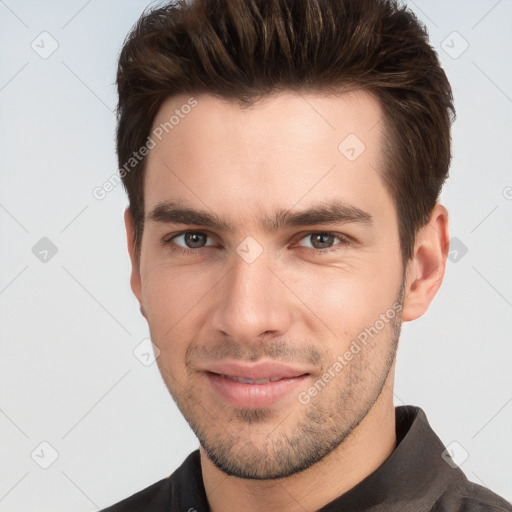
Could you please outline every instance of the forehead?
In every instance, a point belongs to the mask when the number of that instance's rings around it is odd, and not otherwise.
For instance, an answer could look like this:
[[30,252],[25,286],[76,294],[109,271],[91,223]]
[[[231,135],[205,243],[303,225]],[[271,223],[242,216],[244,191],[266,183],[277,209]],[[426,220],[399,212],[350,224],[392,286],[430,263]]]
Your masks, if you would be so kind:
[[174,152],[193,133],[196,138],[229,141],[243,141],[245,148],[254,150],[264,144],[286,141],[290,149],[297,150],[305,137],[313,143],[320,140],[327,143],[342,141],[345,135],[353,134],[371,146],[378,140],[379,130],[371,134],[383,118],[383,112],[378,99],[367,91],[349,91],[336,94],[282,92],[273,94],[256,101],[250,105],[241,105],[237,101],[218,98],[208,94],[190,95],[180,95],[169,98],[161,105],[153,123],[152,132],[159,131],[157,153],[174,144]]
[[153,123],[152,136],[156,144],[148,156],[145,181],[145,212],[161,202],[174,201],[233,216],[242,222],[250,221],[251,215],[267,210],[290,208],[335,198],[365,210],[389,207],[392,203],[380,174],[383,170],[382,137],[382,110],[377,99],[368,93],[359,91],[332,95],[317,93],[300,94],[291,92],[275,94],[258,101],[249,107],[242,107],[237,102],[222,100],[207,94],[174,96],[163,103]]

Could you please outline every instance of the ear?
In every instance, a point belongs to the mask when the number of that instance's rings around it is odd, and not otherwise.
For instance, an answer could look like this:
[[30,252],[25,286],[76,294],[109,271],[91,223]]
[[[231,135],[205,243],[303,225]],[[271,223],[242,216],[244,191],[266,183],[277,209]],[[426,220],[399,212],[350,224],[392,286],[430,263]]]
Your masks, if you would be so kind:
[[124,212],[124,217],[127,239],[127,245],[132,267],[130,282],[131,288],[141,306],[141,313],[145,316],[142,306],[141,282],[140,269],[140,259],[135,247],[135,237],[134,220],[128,207]]
[[443,280],[449,248],[448,212],[445,207],[437,203],[432,212],[428,223],[417,232],[413,257],[407,264],[406,281],[402,318],[404,322],[417,319],[425,313],[437,292]]

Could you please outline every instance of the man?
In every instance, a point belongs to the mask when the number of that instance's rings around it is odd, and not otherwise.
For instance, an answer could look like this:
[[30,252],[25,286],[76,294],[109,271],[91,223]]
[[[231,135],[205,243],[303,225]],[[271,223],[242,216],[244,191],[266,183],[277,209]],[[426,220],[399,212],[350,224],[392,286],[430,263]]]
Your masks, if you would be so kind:
[[128,37],[120,56],[118,73],[119,105],[117,148],[121,173],[130,201],[125,217],[132,269],[131,284],[150,329],[160,371],[170,393],[201,443],[173,475],[113,506],[107,511],[396,511],[512,510],[512,505],[489,490],[468,481],[460,469],[446,461],[445,447],[429,426],[424,410],[413,406],[393,407],[394,364],[402,323],[424,315],[441,284],[448,250],[448,213],[437,201],[450,164],[450,125],[455,113],[451,88],[424,29],[410,11],[388,0],[198,0],[159,8],[143,16]]

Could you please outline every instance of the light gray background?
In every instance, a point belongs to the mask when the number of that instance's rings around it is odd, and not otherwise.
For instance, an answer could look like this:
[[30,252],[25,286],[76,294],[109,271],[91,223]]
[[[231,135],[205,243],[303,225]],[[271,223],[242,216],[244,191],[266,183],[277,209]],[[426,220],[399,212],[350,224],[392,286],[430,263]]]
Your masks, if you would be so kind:
[[[129,262],[126,251],[122,215],[127,201],[120,185],[100,201],[91,192],[117,171],[114,149],[115,66],[124,36],[148,3],[142,0],[78,0],[58,1],[0,0],[0,165],[2,176],[0,196],[1,260],[0,291],[1,318],[0,397],[0,508],[1,512],[94,511],[123,498],[170,474],[198,444],[166,390],[155,365],[144,366],[132,352],[149,334],[129,287]],[[442,288],[425,317],[404,327],[398,358],[395,404],[421,405],[437,433],[461,461],[466,475],[512,501],[512,374],[511,370],[512,256],[512,138],[512,0],[436,1],[407,2],[428,28],[453,87],[458,117],[453,130],[453,160],[451,176],[441,198],[451,213],[451,236],[457,238]],[[41,246],[34,246],[45,236],[58,248],[54,257]]]

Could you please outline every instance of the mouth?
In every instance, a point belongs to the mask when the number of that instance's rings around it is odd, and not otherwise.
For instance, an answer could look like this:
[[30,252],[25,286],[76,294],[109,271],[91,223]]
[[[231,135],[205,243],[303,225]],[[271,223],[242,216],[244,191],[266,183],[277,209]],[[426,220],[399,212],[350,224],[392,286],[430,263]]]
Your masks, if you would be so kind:
[[[276,382],[281,380],[285,378],[280,376],[273,377],[255,380],[250,379],[241,377],[233,376],[222,374],[219,376],[238,382],[246,384],[266,384],[272,382]],[[219,375],[218,373],[214,375]]]
[[295,368],[272,362],[249,365],[235,362],[213,365],[204,372],[211,389],[215,396],[228,405],[239,408],[264,408],[276,404],[292,394],[294,390],[301,385],[312,375],[303,368]]

